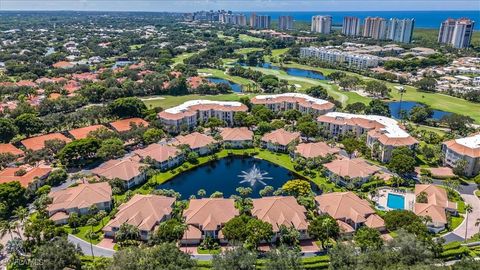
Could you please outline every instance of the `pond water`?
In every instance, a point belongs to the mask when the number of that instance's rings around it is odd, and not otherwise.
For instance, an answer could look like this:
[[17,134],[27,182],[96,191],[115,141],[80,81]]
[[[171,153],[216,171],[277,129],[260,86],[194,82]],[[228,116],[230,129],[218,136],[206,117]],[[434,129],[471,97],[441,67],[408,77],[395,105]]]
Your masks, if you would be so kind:
[[47,49],[47,53],[46,51],[45,56],[47,56],[53,54],[55,51],[56,50],[52,47],[48,47]]
[[218,84],[220,83],[224,83],[228,84],[232,88],[233,92],[239,93],[242,92],[242,87],[241,85],[230,81],[225,79],[213,77],[208,77],[205,79],[212,83]]
[[[411,101],[402,101],[400,106],[400,101],[395,101],[397,102],[388,102],[391,114],[393,118],[400,119],[401,115],[400,111],[404,111],[408,114],[412,108],[418,105],[422,105],[422,103]],[[433,114],[432,118],[436,120],[440,120],[443,116],[451,114],[450,112],[447,112],[439,110],[433,110]]]
[[116,61],[115,63],[112,67],[112,69],[114,69],[125,66],[129,65],[133,63],[132,61],[118,60],[120,61]]
[[[258,67],[275,70],[284,70],[288,75],[313,79],[323,80],[327,80],[329,79],[320,72],[310,70],[295,68],[283,68],[273,65],[270,63],[263,63],[258,65]],[[240,65],[245,66],[247,65],[244,63],[240,63]]]
[[[227,157],[185,172],[175,177],[169,181],[157,187],[159,189],[172,189],[178,192],[182,195],[182,199],[187,199],[192,195],[197,195],[198,190],[204,189],[209,197],[213,192],[218,191],[222,192],[224,197],[227,198],[234,194],[239,194],[235,191],[237,187],[250,187],[254,190],[249,197],[256,198],[260,197],[259,192],[267,185],[272,186],[276,190],[289,180],[294,179],[301,179],[302,177],[294,174],[288,170],[267,161],[250,157]],[[256,173],[251,171],[254,167],[264,177],[261,181],[257,181],[252,185],[242,176],[250,172],[250,176]]]

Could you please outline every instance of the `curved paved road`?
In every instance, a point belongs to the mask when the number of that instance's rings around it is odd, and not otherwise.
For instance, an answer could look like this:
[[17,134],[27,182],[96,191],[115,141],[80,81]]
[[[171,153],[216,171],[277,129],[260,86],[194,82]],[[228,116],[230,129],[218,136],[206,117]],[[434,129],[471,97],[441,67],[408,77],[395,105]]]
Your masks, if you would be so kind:
[[[479,233],[480,227],[475,226],[477,219],[480,219],[480,200],[474,193],[477,188],[476,184],[461,185],[458,191],[465,202],[465,203],[471,205],[473,209],[472,213],[468,214],[468,224],[466,219],[453,231],[444,235],[443,237],[447,243],[455,241],[465,241],[465,233],[467,239],[471,238],[474,234]],[[443,181],[435,181],[434,183],[437,185],[441,185]]]
[[[68,240],[72,243],[80,247],[80,248],[85,255],[92,255],[90,243],[73,235],[69,234],[68,236]],[[93,246],[93,252],[95,256],[102,257],[112,257],[115,252],[114,250],[108,249],[94,245]]]

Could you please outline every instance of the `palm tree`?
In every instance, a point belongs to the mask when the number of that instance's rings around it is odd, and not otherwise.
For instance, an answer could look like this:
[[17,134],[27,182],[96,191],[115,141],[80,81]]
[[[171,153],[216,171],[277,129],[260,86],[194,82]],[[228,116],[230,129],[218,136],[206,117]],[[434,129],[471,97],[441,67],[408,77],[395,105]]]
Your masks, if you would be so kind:
[[14,238],[12,232],[13,232],[15,228],[15,224],[6,220],[2,220],[1,222],[0,220],[0,236],[3,238],[7,233],[9,234],[11,239],[13,239]]
[[467,239],[468,225],[468,222],[469,214],[473,212],[473,208],[470,204],[466,204],[465,207],[466,214],[466,218],[465,235],[464,240],[466,243]]
[[[18,225],[20,225],[23,229],[23,226],[29,214],[29,210],[27,208],[23,207],[20,206],[13,211],[14,216],[19,220]],[[17,232],[21,239],[21,236],[19,228],[17,228]]]
[[[475,223],[475,227],[479,227],[480,225],[480,218],[477,218],[476,222]],[[479,231],[480,233],[480,230]]]
[[399,115],[402,122],[405,119],[402,116],[402,109],[403,95],[406,91],[405,87],[404,86],[400,86],[397,88],[400,95],[399,111]]
[[93,233],[94,235],[94,226],[97,224],[97,220],[93,219],[95,218],[90,218],[87,222],[86,226],[91,226],[91,231],[89,235],[88,234],[89,243],[90,241],[91,252],[93,259],[94,261],[95,259],[93,250],[92,237]]

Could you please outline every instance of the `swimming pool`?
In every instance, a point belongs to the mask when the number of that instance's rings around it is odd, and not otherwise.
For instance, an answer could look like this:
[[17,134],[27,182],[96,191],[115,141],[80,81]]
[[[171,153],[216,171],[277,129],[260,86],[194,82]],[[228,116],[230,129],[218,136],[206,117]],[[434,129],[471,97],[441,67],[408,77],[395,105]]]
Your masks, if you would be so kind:
[[405,209],[405,197],[401,195],[396,194],[388,193],[387,202],[387,207],[391,209]]

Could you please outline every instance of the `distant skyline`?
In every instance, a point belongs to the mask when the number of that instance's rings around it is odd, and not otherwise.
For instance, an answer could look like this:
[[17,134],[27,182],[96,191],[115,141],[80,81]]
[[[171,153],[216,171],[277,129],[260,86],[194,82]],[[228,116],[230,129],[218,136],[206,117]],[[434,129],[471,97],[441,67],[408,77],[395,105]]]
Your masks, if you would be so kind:
[[447,0],[406,0],[402,1],[394,0],[286,0],[176,0],[119,0],[115,1],[109,0],[6,0],[0,0],[0,11],[13,10],[67,10],[90,11],[123,11],[188,12],[213,9],[214,10],[221,9],[248,12],[253,11],[359,11],[402,11],[425,10],[478,10],[480,14],[480,0],[461,0],[457,1]]

